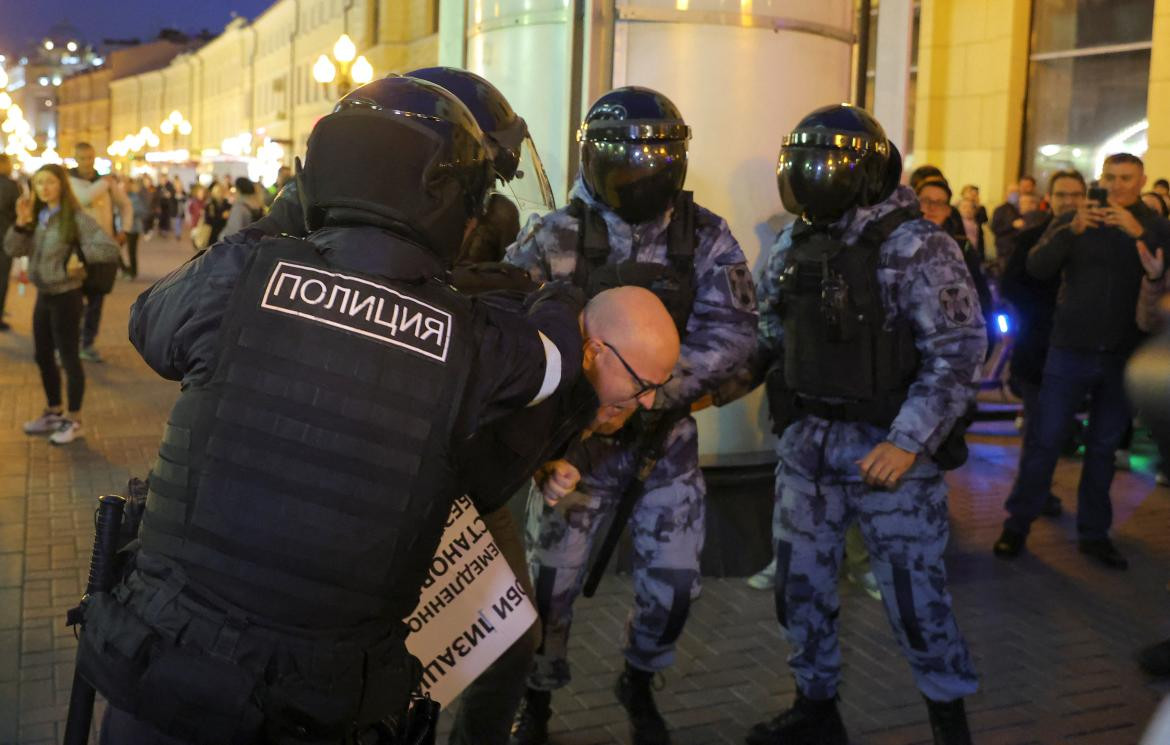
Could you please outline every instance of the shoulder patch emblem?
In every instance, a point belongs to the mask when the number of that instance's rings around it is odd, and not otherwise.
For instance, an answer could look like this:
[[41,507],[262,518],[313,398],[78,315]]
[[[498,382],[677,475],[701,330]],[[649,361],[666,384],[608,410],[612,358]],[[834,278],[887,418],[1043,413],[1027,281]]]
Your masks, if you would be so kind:
[[953,326],[964,326],[973,325],[976,305],[972,290],[964,285],[952,285],[939,290],[939,299],[941,308],[946,321]]
[[756,308],[756,292],[750,270],[746,264],[740,263],[723,267],[729,295],[735,307],[739,310],[754,312]]

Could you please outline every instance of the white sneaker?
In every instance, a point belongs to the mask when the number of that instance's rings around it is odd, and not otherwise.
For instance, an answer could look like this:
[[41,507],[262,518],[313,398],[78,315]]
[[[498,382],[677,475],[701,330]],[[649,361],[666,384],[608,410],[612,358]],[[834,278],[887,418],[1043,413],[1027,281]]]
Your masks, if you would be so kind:
[[872,571],[868,571],[859,574],[851,570],[846,570],[846,578],[852,583],[859,586],[868,595],[875,600],[881,600],[881,589],[876,577]]
[[63,445],[68,444],[84,436],[81,423],[80,422],[63,419],[57,430],[49,436],[49,441],[55,445]]
[[62,422],[66,421],[62,415],[57,413],[46,411],[38,418],[23,424],[23,430],[25,434],[32,435],[48,434],[55,432],[59,429]]
[[777,567],[776,561],[774,558],[764,569],[747,579],[748,586],[754,589],[761,590],[772,589],[775,585],[775,575]]

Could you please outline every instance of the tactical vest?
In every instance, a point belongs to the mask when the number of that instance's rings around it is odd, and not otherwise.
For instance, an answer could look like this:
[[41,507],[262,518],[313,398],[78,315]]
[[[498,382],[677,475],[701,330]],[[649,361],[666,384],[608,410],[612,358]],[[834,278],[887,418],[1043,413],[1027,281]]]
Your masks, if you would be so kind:
[[578,220],[577,261],[572,281],[590,298],[607,289],[632,285],[649,289],[661,300],[675,322],[680,338],[685,338],[687,322],[691,313],[695,297],[694,262],[696,243],[696,213],[692,192],[682,191],[677,197],[667,233],[667,265],[636,261],[634,257],[618,263],[607,263],[611,251],[606,224],[602,215],[579,199],[573,199],[567,209],[568,213]]
[[794,227],[791,247],[781,280],[780,307],[784,332],[784,387],[798,396],[797,409],[833,420],[862,421],[886,427],[894,420],[918,371],[920,362],[910,322],[897,318],[889,329],[877,274],[881,246],[897,227],[917,216],[908,210],[898,210],[868,225],[855,245],[850,246],[803,222]]
[[144,552],[177,562],[195,587],[210,587],[229,603],[289,626],[342,629],[374,619],[400,620],[412,610],[458,485],[451,464],[453,430],[474,360],[476,332],[467,302],[437,280],[389,280],[331,267],[310,242],[289,238],[263,240],[245,268],[224,319],[217,367],[208,385],[185,390],[174,405],[149,482],[150,494],[140,536]]

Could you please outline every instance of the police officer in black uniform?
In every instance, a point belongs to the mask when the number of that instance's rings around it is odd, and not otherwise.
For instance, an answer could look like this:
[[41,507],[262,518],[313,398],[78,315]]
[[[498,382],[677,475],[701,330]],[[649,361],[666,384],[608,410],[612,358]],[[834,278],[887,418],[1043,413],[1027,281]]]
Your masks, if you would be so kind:
[[162,376],[183,382],[150,478],[150,492],[133,563],[114,592],[90,599],[78,660],[80,672],[111,704],[102,739],[109,743],[336,743],[360,741],[375,723],[400,721],[420,677],[419,662],[406,651],[404,617],[413,609],[453,499],[461,490],[458,449],[478,427],[574,382],[581,368],[580,301],[553,286],[519,304],[501,298],[466,299],[440,280],[483,204],[493,173],[481,132],[466,107],[446,90],[425,81],[401,77],[377,81],[352,91],[314,128],[297,181],[308,239],[247,237],[218,244],[143,293],[132,310],[131,339],[146,361]]

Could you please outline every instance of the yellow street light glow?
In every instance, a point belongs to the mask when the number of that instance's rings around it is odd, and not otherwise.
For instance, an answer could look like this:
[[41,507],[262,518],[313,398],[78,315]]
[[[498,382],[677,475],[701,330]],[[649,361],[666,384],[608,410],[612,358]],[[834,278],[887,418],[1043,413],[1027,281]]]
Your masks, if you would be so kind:
[[176,125],[180,124],[183,120],[183,116],[181,114],[178,110],[174,110],[169,114],[168,120],[171,124]]
[[0,91],[0,110],[8,110],[13,104],[11,97],[6,91]]
[[174,125],[170,119],[165,119],[160,125],[160,129],[163,134],[171,134],[174,130]]
[[117,150],[116,143],[112,143],[107,148],[107,154],[113,157],[117,157]]
[[9,82],[7,72],[2,68],[0,68],[0,88],[6,88]]
[[44,48],[48,51],[52,51],[55,46],[53,40],[46,40],[44,43]]
[[23,117],[23,112],[22,108],[18,105],[13,104],[8,112],[8,117],[15,120],[20,121]]
[[354,83],[359,85],[363,85],[371,81],[374,75],[372,66],[367,59],[363,56],[358,56],[351,69],[351,77]]
[[76,52],[78,48],[77,42],[71,41],[67,43],[66,47],[69,52]]
[[334,44],[333,51],[333,55],[336,60],[343,64],[347,64],[353,61],[357,53],[356,46],[348,34],[343,33]]
[[179,125],[179,133],[185,136],[191,134],[192,130],[192,126],[190,122],[183,120]]
[[326,55],[321,54],[313,66],[313,77],[318,83],[325,84],[331,83],[334,79],[336,74],[336,68]]
[[151,147],[158,147],[160,143],[160,138],[156,135],[152,133],[147,138],[147,144]]
[[6,119],[0,126],[0,130],[6,134],[10,134],[14,132],[15,128],[14,122],[10,119]]
[[150,135],[152,131],[150,127],[144,126],[139,130],[138,134],[144,138]]

